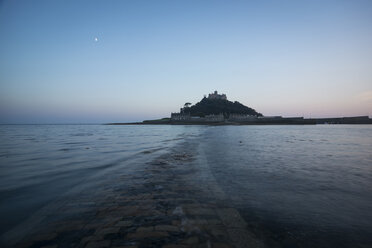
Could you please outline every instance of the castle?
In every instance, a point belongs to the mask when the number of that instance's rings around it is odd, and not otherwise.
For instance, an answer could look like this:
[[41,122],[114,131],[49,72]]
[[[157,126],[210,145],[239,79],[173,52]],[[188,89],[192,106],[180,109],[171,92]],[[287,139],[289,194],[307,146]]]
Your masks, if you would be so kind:
[[[220,123],[222,122],[231,120],[232,121],[251,121],[256,118],[255,116],[244,114],[239,114],[235,113],[225,116],[224,113],[214,114],[207,114],[202,116],[192,116],[189,112],[185,112],[185,109],[189,108],[189,107],[185,105],[185,107],[180,109],[180,113],[171,113],[171,121],[176,122],[200,123],[214,123],[218,122]],[[209,94],[207,98],[204,94],[204,99],[206,98],[209,100],[227,100],[226,94],[220,94],[219,95],[217,91],[213,91],[215,92]]]
[[217,93],[219,92],[215,91],[213,92],[215,93],[211,93],[208,95],[208,99],[214,99],[227,100],[227,98],[225,94],[221,94],[221,95]]
[[239,125],[250,125],[255,124],[259,125],[270,124],[315,124],[315,121],[310,119],[305,119],[302,117],[291,117],[271,116],[265,116],[248,107],[243,105],[236,101],[232,102],[228,100],[225,94],[219,94],[215,91],[207,96],[205,94],[203,99],[195,105],[190,107],[191,103],[186,103],[183,108],[181,108],[179,113],[171,113],[171,117],[167,119],[170,124],[211,125],[226,125],[230,124]]

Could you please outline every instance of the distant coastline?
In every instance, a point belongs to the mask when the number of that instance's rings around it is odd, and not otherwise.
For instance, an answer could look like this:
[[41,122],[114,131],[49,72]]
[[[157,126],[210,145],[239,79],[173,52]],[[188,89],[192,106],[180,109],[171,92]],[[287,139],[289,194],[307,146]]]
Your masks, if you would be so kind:
[[141,122],[127,123],[108,123],[108,125],[192,125],[305,125],[328,124],[372,124],[372,120],[367,116],[341,117],[329,118],[307,118],[301,117],[265,116],[254,109],[246,106],[236,101],[233,102],[228,100],[226,94],[219,94],[215,91],[207,96],[205,95],[201,101],[193,105],[187,101],[178,113],[171,113],[170,117],[154,120],[145,120]]
[[233,121],[213,122],[205,122],[179,121],[172,121],[171,118],[166,118],[155,120],[145,120],[141,122],[123,123],[108,123],[105,125],[315,125],[338,124],[372,124],[372,119],[367,116],[356,116],[354,117],[347,117],[325,118],[311,118],[307,119],[303,118],[292,118],[278,117],[270,119],[268,118],[257,118],[256,120],[248,121],[240,121],[231,122]]

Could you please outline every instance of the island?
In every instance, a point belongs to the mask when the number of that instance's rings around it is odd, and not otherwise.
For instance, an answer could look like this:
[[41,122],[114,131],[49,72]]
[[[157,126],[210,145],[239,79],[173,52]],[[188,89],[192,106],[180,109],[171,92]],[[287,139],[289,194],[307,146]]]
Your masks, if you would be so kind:
[[246,106],[237,101],[232,102],[228,100],[226,94],[219,94],[217,90],[207,96],[204,96],[201,101],[193,105],[187,101],[178,113],[171,113],[170,117],[163,118],[155,120],[145,120],[141,122],[127,123],[108,123],[108,125],[140,125],[157,124],[180,125],[304,125],[327,124],[372,124],[372,120],[367,116],[346,117],[326,118],[311,118],[307,119],[303,117],[265,116],[254,109]]

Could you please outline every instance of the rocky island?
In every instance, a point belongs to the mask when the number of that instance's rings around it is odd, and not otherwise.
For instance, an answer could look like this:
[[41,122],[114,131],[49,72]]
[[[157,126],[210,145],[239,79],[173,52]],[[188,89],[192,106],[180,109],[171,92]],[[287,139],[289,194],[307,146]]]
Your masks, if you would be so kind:
[[144,120],[143,122],[127,123],[109,123],[109,125],[135,125],[158,124],[183,125],[288,125],[335,124],[372,124],[372,120],[367,116],[348,117],[326,118],[316,118],[306,119],[303,117],[265,116],[254,109],[246,106],[237,101],[232,102],[228,100],[226,94],[218,94],[217,90],[207,96],[204,96],[201,101],[193,105],[189,102],[185,103],[178,113],[171,113],[170,117],[154,120]]

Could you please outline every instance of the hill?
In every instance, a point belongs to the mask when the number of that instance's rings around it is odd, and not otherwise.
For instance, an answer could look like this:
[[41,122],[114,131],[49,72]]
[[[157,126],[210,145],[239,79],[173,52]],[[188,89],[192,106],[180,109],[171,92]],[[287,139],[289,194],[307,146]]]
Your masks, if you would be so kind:
[[241,114],[258,116],[262,116],[262,114],[257,112],[253,109],[242,104],[236,101],[232,102],[226,99],[213,99],[204,97],[201,101],[190,107],[186,106],[181,110],[185,113],[190,113],[191,116],[198,116],[203,117],[206,115],[223,113],[226,118],[231,114]]

